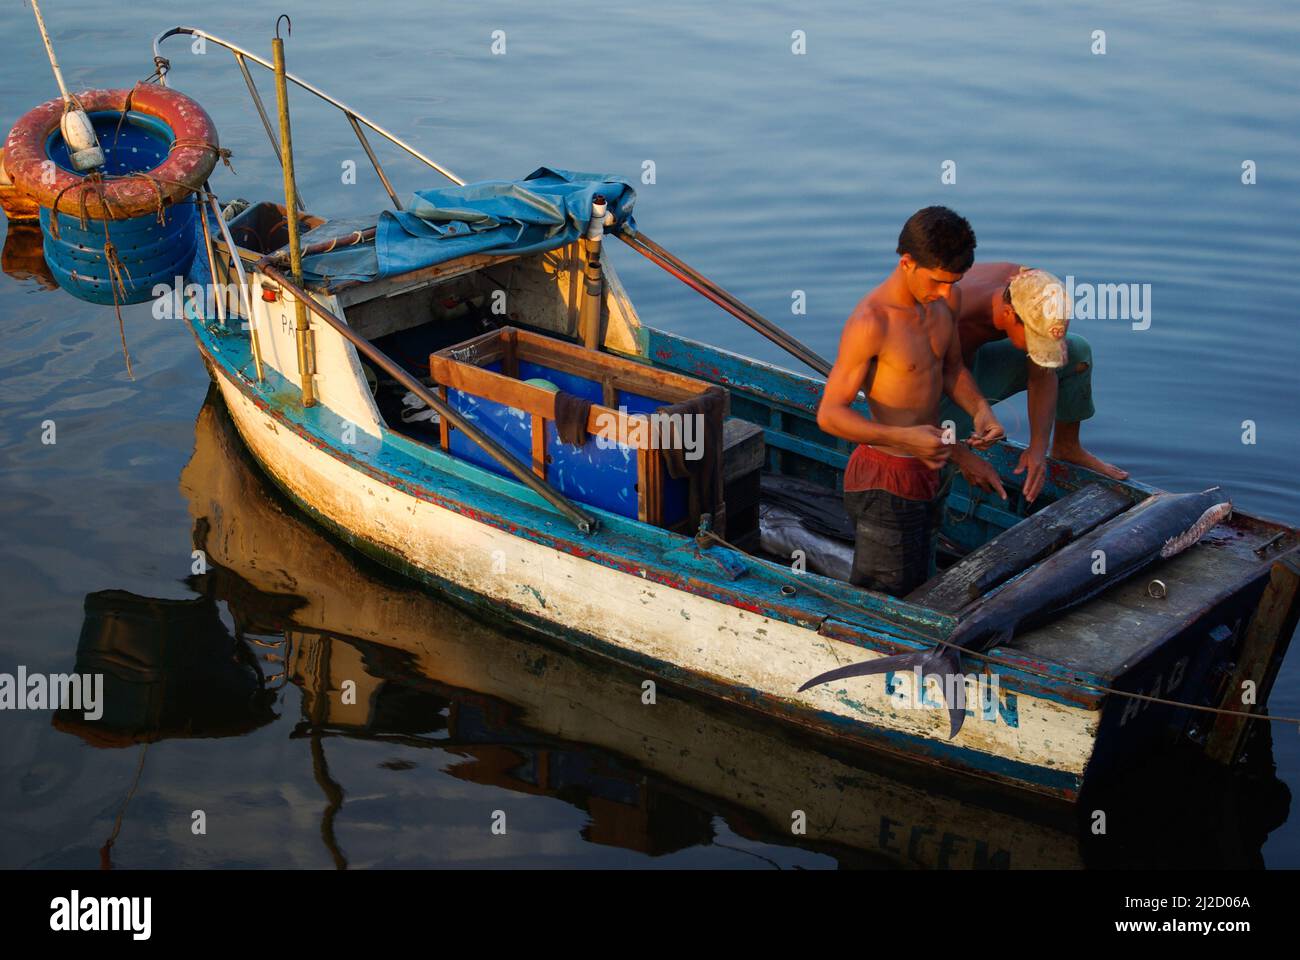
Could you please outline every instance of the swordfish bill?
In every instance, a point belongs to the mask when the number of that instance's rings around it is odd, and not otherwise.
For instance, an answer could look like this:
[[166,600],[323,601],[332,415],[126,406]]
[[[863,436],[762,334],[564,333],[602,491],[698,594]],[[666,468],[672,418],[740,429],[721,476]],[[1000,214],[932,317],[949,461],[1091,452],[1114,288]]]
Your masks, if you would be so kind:
[[978,653],[1008,642],[1018,633],[1086,601],[1153,564],[1187,550],[1231,514],[1231,504],[1217,486],[1201,493],[1158,493],[1068,545],[982,601],[963,617],[946,640],[930,650],[889,656],[827,671],[805,682],[799,690],[842,679],[919,669],[922,682],[931,675],[939,678],[948,709],[951,740],[962,727],[965,717],[965,677],[960,673],[959,648]]

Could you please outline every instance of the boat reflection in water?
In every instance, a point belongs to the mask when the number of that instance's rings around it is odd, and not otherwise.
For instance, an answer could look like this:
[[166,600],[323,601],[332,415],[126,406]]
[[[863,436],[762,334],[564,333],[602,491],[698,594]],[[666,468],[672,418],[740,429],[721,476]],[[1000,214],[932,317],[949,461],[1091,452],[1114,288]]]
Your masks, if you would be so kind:
[[[717,816],[739,837],[819,851],[845,866],[963,868],[1126,866],[1262,867],[1262,840],[1286,817],[1290,795],[1274,775],[1267,726],[1261,724],[1245,768],[1232,776],[1173,757],[1075,809],[873,755],[836,753],[828,744],[659,687],[653,706],[643,703],[645,676],[554,648],[516,631],[494,629],[403,581],[331,539],[285,500],[249,459],[218,397],[212,393],[198,417],[195,452],[180,480],[194,520],[194,546],[206,552],[208,572],[190,579],[201,599],[149,608],[149,601],[113,592],[89,597],[78,666],[109,660],[95,639],[111,621],[115,652],[132,647],[131,631],[150,639],[170,629],[183,629],[195,648],[187,658],[158,657],[149,668],[175,681],[193,716],[176,713],[166,695],[99,723],[118,737],[238,735],[267,721],[265,693],[280,668],[302,692],[302,717],[291,735],[309,739],[315,776],[326,798],[320,833],[337,867],[348,863],[336,828],[350,791],[362,795],[374,785],[338,783],[325,758],[331,737],[436,750],[452,777],[519,793],[557,798],[586,812],[585,840],[656,855],[714,842]],[[230,611],[237,641],[216,617],[217,601]],[[168,649],[151,639],[144,648]]]
[[83,675],[103,674],[103,716],[93,721],[85,719],[83,710],[58,710],[53,725],[98,747],[123,747],[181,737],[223,737],[243,735],[273,721],[274,678],[248,644],[232,636],[220,620],[214,599],[173,600],[149,598],[118,590],[104,590],[86,596],[83,626],[77,649],[76,672]]
[[0,258],[0,269],[13,279],[22,282],[33,280],[42,288],[48,290],[58,289],[58,285],[44,258],[42,233],[37,223],[16,222],[11,220],[7,226],[3,248]]

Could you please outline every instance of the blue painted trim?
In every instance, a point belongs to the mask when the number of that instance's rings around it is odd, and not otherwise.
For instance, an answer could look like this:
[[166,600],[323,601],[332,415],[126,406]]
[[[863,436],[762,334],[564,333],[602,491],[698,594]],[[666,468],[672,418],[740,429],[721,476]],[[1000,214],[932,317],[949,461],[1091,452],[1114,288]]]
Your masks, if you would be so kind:
[[849,458],[847,454],[798,437],[771,429],[767,429],[764,436],[766,444],[772,448],[794,452],[826,464],[840,471],[844,471]]
[[[314,445],[381,482],[518,536],[621,570],[660,574],[666,585],[726,602],[740,594],[752,602],[752,612],[815,629],[827,615],[827,603],[813,594],[785,599],[779,589],[790,582],[785,567],[727,550],[746,571],[738,581],[719,577],[716,566],[706,560],[694,561],[693,539],[592,507],[603,528],[593,537],[584,537],[522,484],[385,429],[378,450],[367,449],[360,441],[350,450],[340,443],[344,420],[322,405],[301,408],[298,388],[268,367],[264,385],[254,382],[247,335],[221,328],[216,322],[192,324],[201,350],[213,362],[231,372],[238,386],[260,407],[289,426]],[[871,624],[861,623],[863,647],[907,637],[942,639],[954,624],[950,616],[893,598],[870,594],[816,574],[805,574],[811,584],[840,601],[832,610],[838,615],[871,618]],[[689,579],[678,574],[675,568],[692,567]],[[668,551],[674,552],[670,563],[663,562]]]
[[[819,590],[844,599],[841,610],[807,591],[793,599],[780,597],[780,587],[791,582],[785,570],[738,552],[724,551],[730,566],[745,571],[739,582],[722,576],[715,564],[695,556],[691,539],[598,510],[604,529],[593,538],[583,538],[522,485],[386,430],[377,449],[344,449],[340,442],[344,420],[323,406],[301,409],[298,388],[268,368],[264,385],[252,382],[248,335],[190,318],[202,354],[263,410],[315,446],[375,480],[534,542],[619,570],[814,630],[833,612],[845,631],[836,638],[881,652],[925,648],[950,630],[953,618],[892,598],[875,596],[813,574],[802,575]],[[868,723],[785,703],[763,693],[717,682],[667,663],[643,657],[521,610],[514,610],[517,619],[546,634],[623,662],[643,665],[672,680],[834,734],[902,754],[1035,786],[1059,795],[1073,795],[1080,785],[1072,775],[872,726]],[[388,564],[451,594],[482,604],[490,602],[400,560]],[[1046,682],[1033,678],[1037,690],[1018,689],[1013,673],[1002,684],[1010,692],[1073,703],[1079,699],[1062,697]],[[310,511],[347,542],[373,555],[384,550]],[[1046,670],[1056,665],[1032,664]]]
[[403,560],[378,544],[357,536],[276,483],[277,487],[313,520],[377,562],[450,597],[466,608],[487,613],[494,619],[503,619],[502,606],[510,609],[507,620],[564,647],[574,647],[624,666],[756,711],[765,716],[777,715],[823,736],[850,741],[894,754],[908,761],[936,764],[968,774],[1018,784],[1063,799],[1075,799],[1084,784],[1081,778],[1073,774],[875,726],[865,722],[780,701],[751,688],[724,683],[687,671],[672,663],[632,651],[576,629],[563,626],[509,602],[490,599]]

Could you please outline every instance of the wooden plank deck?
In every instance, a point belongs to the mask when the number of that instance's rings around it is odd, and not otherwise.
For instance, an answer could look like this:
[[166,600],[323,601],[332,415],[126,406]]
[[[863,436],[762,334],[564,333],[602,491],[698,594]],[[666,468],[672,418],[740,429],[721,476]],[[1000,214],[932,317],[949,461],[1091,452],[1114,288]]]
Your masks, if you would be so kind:
[[[1161,640],[1193,623],[1212,605],[1267,572],[1268,564],[1253,551],[1276,533],[1277,528],[1248,517],[1233,517],[1194,547],[1147,570],[1050,623],[1020,635],[1009,647],[1026,654],[1058,663],[1068,668],[1111,678],[1121,676],[1150,652]],[[1166,586],[1166,596],[1160,599],[1149,596],[1146,589],[1153,579],[1160,579]]]

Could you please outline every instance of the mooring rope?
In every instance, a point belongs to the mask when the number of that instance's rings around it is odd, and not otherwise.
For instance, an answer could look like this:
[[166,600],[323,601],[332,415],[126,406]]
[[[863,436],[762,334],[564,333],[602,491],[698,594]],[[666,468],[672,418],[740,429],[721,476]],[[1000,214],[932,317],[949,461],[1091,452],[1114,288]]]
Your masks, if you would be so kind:
[[[1055,683],[1064,683],[1100,692],[1136,700],[1211,714],[1291,724],[1300,727],[1300,718],[1262,714],[1173,700],[1152,695],[1137,693],[1079,679],[1056,676],[1044,671],[944,640],[937,643],[992,664]],[[861,614],[862,609],[849,601],[821,590],[804,579],[804,575],[787,571],[773,564],[775,570],[808,591]],[[702,549],[712,542],[742,554],[746,552],[709,529],[695,535],[696,546]]]

